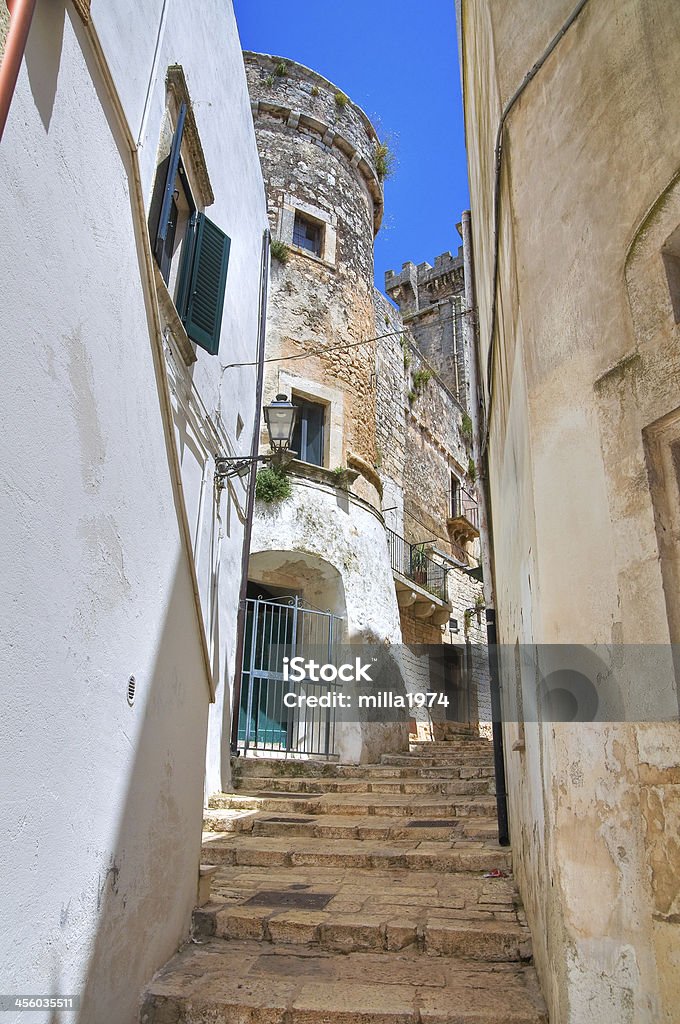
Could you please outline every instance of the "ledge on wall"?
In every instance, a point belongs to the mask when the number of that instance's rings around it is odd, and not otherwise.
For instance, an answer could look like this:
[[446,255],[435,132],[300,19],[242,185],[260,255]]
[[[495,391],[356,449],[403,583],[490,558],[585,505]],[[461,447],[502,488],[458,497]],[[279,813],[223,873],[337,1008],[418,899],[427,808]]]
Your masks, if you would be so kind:
[[416,618],[434,625],[441,625],[448,621],[453,607],[401,574],[393,570],[394,579],[398,605],[400,610],[408,608]]

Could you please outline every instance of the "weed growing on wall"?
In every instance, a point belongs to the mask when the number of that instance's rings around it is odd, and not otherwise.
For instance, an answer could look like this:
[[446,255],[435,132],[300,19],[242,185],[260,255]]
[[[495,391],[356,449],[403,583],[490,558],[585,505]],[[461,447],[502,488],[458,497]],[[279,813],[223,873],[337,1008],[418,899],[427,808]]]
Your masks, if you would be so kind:
[[274,239],[271,243],[270,250],[272,258],[283,264],[286,264],[288,260],[290,250],[286,243],[278,239]]
[[375,161],[377,173],[381,181],[389,177],[394,169],[395,156],[386,142],[376,144],[375,155]]
[[291,494],[291,483],[285,472],[269,467],[265,467],[258,472],[256,479],[256,499],[269,504],[289,498]]

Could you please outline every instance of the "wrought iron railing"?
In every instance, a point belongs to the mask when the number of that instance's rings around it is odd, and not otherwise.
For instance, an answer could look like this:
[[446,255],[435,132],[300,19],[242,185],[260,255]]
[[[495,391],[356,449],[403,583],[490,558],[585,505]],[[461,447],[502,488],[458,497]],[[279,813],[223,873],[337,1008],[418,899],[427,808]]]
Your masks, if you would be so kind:
[[425,554],[423,545],[411,544],[402,537],[386,527],[387,537],[392,569],[427,590],[441,600],[446,601],[446,569],[441,565],[435,562]]
[[[238,738],[238,747],[247,754],[248,750],[314,756],[330,756],[335,752],[336,708],[321,708],[316,701],[308,703],[309,696],[320,697],[339,688],[338,682],[322,683],[305,678],[300,682],[285,681],[284,660],[300,656],[304,661],[311,657],[334,665],[337,660],[337,646],[341,639],[342,620],[330,613],[306,607],[298,596],[276,600],[250,599],[246,600],[246,622]],[[300,705],[286,696],[291,694],[305,697]]]
[[451,497],[451,519],[464,518],[473,526],[475,530],[479,531],[479,510],[476,498],[462,487],[457,486],[452,490]]

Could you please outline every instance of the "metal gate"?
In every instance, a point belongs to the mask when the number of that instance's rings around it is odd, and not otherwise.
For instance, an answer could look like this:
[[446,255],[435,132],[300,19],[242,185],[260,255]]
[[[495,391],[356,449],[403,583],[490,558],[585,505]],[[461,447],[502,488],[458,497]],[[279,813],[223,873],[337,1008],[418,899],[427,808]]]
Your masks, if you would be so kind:
[[[283,659],[298,657],[336,665],[337,647],[341,639],[341,620],[329,612],[308,608],[298,596],[274,600],[247,599],[238,738],[238,747],[245,752],[251,750],[326,756],[335,753],[335,707],[308,707],[306,701],[291,707],[284,703],[285,694],[306,697],[334,693],[342,686],[339,682],[318,682],[305,678],[299,682],[285,681],[283,673]],[[294,703],[289,696],[287,703]]]

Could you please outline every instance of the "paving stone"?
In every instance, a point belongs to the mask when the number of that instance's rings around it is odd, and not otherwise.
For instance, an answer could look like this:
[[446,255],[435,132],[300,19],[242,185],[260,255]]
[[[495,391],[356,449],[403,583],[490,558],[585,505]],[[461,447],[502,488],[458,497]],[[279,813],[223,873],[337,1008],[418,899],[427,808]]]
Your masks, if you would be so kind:
[[[531,961],[531,940],[511,870],[511,850],[498,846],[490,744],[457,730],[452,741],[415,745],[409,754],[385,756],[379,766],[275,759],[238,759],[234,766],[237,793],[216,795],[206,816],[203,862],[216,865],[210,901],[195,911],[193,941],[154,978],[143,1000],[141,1024],[548,1024]],[[497,868],[509,873],[507,878],[487,879],[483,874]]]

